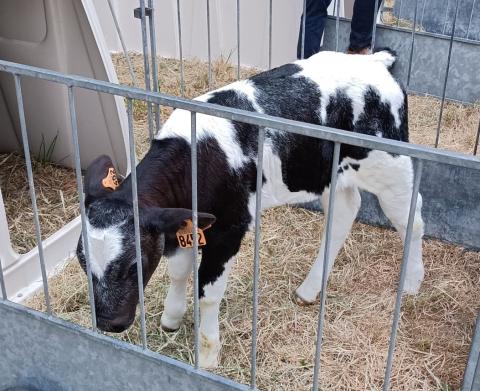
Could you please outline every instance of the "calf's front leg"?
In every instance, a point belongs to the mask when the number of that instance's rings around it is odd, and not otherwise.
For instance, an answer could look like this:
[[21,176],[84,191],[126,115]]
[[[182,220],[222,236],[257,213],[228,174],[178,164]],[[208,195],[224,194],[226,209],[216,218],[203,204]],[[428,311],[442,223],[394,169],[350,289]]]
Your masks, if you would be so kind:
[[212,240],[207,239],[208,245],[202,250],[202,261],[199,269],[200,321],[199,331],[200,339],[199,365],[204,368],[213,368],[218,366],[220,349],[221,347],[219,325],[219,314],[220,304],[225,292],[228,277],[235,260],[235,256],[239,249],[242,235],[234,235],[221,241],[216,243]]

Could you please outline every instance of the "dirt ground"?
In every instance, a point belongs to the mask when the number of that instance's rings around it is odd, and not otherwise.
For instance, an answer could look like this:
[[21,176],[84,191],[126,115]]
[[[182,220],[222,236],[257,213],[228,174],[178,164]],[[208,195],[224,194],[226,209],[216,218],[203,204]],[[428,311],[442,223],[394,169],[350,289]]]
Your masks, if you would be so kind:
[[[395,232],[356,223],[336,262],[328,287],[326,326],[323,340],[321,385],[324,389],[360,390],[381,388],[402,251],[401,242]],[[480,254],[433,240],[424,240],[425,281],[419,295],[404,300],[393,371],[392,390],[451,390],[459,388],[466,360],[474,319],[480,308]],[[261,390],[305,390],[311,385],[318,306],[300,307],[292,302],[292,292],[300,284],[316,254],[323,227],[323,217],[319,214],[292,207],[280,207],[263,213],[262,232],[258,351],[258,385]],[[245,383],[249,382],[249,355],[251,331],[251,308],[253,237],[249,232],[233,270],[221,312],[222,351],[220,368],[216,372]],[[43,234],[47,237],[78,213],[76,186],[71,171],[48,163],[37,163],[34,168]],[[162,261],[146,291],[148,345],[150,349],[192,363],[193,327],[191,303],[183,326],[175,333],[165,334],[158,325],[168,284],[164,263]],[[15,249],[24,252],[31,248],[35,241],[28,189],[22,171],[23,159],[12,154],[0,156],[0,181]],[[90,324],[86,279],[76,261],[72,260],[62,272],[50,279],[50,289],[55,315],[86,326]],[[446,103],[440,146],[447,149],[471,153],[480,116],[480,107]],[[409,107],[411,141],[427,145],[433,144],[439,106],[437,99],[411,95]],[[185,65],[186,97],[194,97],[208,90],[207,65],[198,61],[187,61]],[[179,95],[178,60],[161,59],[159,70],[161,91]],[[138,156],[142,156],[148,147],[145,104],[136,101],[134,109]],[[213,66],[214,85],[218,87],[236,79],[236,69],[224,61],[217,61]],[[124,58],[119,55],[113,58],[121,84],[131,84]],[[114,336],[133,343],[139,343],[139,326],[137,321],[127,332]],[[31,308],[44,309],[42,293],[26,302]],[[138,81],[143,79],[141,56],[133,56]],[[166,119],[172,110],[162,107],[162,119]],[[252,75],[256,70],[244,69],[242,75]]]

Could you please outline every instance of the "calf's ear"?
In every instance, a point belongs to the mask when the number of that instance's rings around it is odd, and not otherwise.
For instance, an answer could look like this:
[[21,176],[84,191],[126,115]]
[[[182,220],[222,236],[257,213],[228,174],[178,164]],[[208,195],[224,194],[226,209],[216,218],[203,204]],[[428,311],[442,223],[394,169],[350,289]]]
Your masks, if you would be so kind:
[[[188,209],[178,208],[165,208],[151,207],[142,210],[140,218],[142,227],[160,232],[176,232],[180,228],[186,225],[187,220],[192,220],[192,211]],[[207,229],[215,222],[216,218],[213,214],[198,212],[198,227],[202,229]]]
[[95,159],[89,166],[85,175],[84,187],[86,198],[86,204],[87,204],[98,198],[103,197],[116,190],[119,185],[119,181],[111,158],[105,155],[102,155]]

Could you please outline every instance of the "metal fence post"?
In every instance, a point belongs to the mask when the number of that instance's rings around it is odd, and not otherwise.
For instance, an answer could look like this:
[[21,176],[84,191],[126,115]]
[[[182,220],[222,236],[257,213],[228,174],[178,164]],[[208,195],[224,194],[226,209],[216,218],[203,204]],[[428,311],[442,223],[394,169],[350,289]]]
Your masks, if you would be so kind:
[[0,258],[0,286],[2,294],[2,298],[3,300],[7,300],[8,299],[6,290],[5,281],[4,277],[2,264]]
[[331,170],[330,193],[328,205],[328,211],[326,215],[325,238],[325,245],[323,271],[322,279],[321,292],[320,307],[317,328],[317,334],[314,365],[313,383],[312,390],[317,391],[319,387],[320,361],[322,340],[324,325],[326,298],[326,293],[328,277],[328,260],[330,256],[331,232],[332,232],[334,208],[336,192],[336,188],[341,144],[337,142],[334,145],[332,164]]
[[406,88],[408,91],[408,89],[410,82],[412,65],[414,49],[415,39],[416,26],[417,16],[418,4],[418,0],[416,0],[415,5],[414,16],[414,20],[412,30],[411,46],[410,50],[409,63],[408,67],[407,78]]
[[240,28],[240,0],[236,0],[236,4],[237,28],[237,80],[241,79],[240,78]]
[[306,21],[306,0],[304,0],[303,3],[302,25],[301,44],[301,59],[304,59],[305,57],[305,41]]
[[82,244],[85,257],[90,309],[92,321],[92,328],[95,332],[97,327],[95,303],[93,285],[93,279],[91,265],[90,250],[87,226],[87,219],[85,207],[85,202],[80,157],[80,152],[78,136],[77,121],[75,105],[75,98],[73,88],[74,87],[68,86],[69,108],[71,123],[71,128],[74,151],[75,168],[80,211],[82,230]]
[[107,0],[117,34],[121,43],[124,55],[126,59],[132,81],[133,86],[137,87],[137,82],[133,66],[125,43],[123,37],[115,11],[113,6],[111,0]]
[[257,159],[256,195],[255,212],[255,232],[254,255],[253,291],[252,331],[251,364],[251,375],[250,386],[252,390],[256,390],[257,348],[257,337],[258,315],[258,293],[259,275],[260,253],[261,227],[261,205],[262,197],[263,175],[263,154],[265,135],[265,128],[260,126],[258,136]]
[[[151,91],[150,72],[150,68],[148,56],[148,45],[147,36],[146,17],[146,13],[145,0],[140,0],[140,7],[141,25],[142,39],[144,62],[145,84],[145,88],[147,91]],[[150,102],[146,102],[147,106],[148,128],[150,141],[154,140],[153,139],[153,116],[151,104]]]
[[212,83],[212,74],[211,53],[211,32],[210,11],[210,0],[206,0],[206,4],[207,24],[207,40],[208,62],[208,85],[209,89],[211,89]]
[[39,258],[46,306],[48,314],[52,313],[49,294],[48,284],[48,280],[45,261],[41,231],[37,202],[34,183],[32,166],[28,136],[26,127],[26,123],[21,85],[20,76],[16,74],[14,76],[15,87],[19,117],[22,140],[27,174],[34,221],[36,238]]
[[480,389],[480,370],[478,369],[480,365],[480,312],[477,316],[469,354],[464,374],[462,385],[462,391],[476,391]]
[[416,166],[414,182],[413,187],[407,226],[404,242],[404,246],[401,269],[395,304],[391,331],[387,359],[384,381],[383,391],[389,391],[393,361],[393,357],[400,318],[400,312],[401,308],[403,291],[411,243],[414,220],[416,212],[417,201],[422,174],[423,166],[423,161],[418,159]]
[[181,20],[181,15],[180,0],[177,0],[177,20],[178,38],[179,48],[180,70],[180,88],[181,96],[183,97],[185,92],[184,75],[183,51],[182,35]]
[[452,32],[450,38],[449,48],[447,60],[447,64],[444,81],[442,93],[442,98],[437,128],[435,143],[435,148],[437,148],[439,143],[440,131],[446,94],[446,90],[449,74],[452,50],[455,30],[458,11],[459,5],[460,0],[456,0],[456,5],[453,23],[452,28]]
[[[157,65],[156,40],[155,24],[154,13],[155,12],[153,4],[153,0],[148,0],[148,4],[150,11],[149,16],[149,26],[150,42],[151,62],[151,66],[153,85],[152,92],[159,92],[158,68]],[[155,104],[155,134],[159,131],[161,123],[160,110],[160,106],[157,104]]]
[[133,108],[132,99],[128,99],[127,104],[128,125],[129,137],[129,147],[131,167],[132,198],[134,218],[135,240],[135,247],[137,268],[138,288],[140,311],[141,335],[143,349],[147,349],[146,325],[144,299],[143,284],[143,271],[140,236],[139,217],[138,198],[137,185],[136,166],[135,141],[133,129]]
[[198,182],[197,148],[196,125],[196,113],[191,111],[191,158],[192,202],[193,243],[192,253],[193,259],[194,295],[194,365],[197,370],[199,367],[199,324],[200,320],[199,311],[199,284],[198,261],[198,239],[197,235],[198,225]]

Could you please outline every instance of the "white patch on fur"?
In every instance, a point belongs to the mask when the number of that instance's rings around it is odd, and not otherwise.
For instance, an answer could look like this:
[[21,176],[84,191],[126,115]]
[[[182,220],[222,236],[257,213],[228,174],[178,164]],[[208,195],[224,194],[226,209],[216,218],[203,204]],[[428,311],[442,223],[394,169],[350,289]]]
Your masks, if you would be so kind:
[[[386,67],[387,62],[387,56],[382,54],[387,52],[380,52],[373,55],[350,55],[343,53],[326,51],[317,53],[306,60],[299,60],[294,62],[303,69],[297,74],[310,79],[320,86],[321,94],[320,118],[324,123],[326,119],[326,110],[330,97],[334,95],[337,89],[343,89],[352,100],[354,120],[354,124],[364,109],[364,95],[368,86],[376,88],[382,102],[390,104],[391,110],[396,126],[400,126],[399,110],[402,106],[404,97],[400,87],[391,75]],[[393,57],[388,52],[388,56]]]
[[218,366],[218,358],[220,350],[219,313],[220,303],[224,295],[228,277],[236,257],[232,257],[224,266],[224,270],[217,280],[204,286],[204,296],[200,301],[200,310],[201,320],[199,329],[201,342],[200,345],[200,353],[199,358],[201,367],[206,368],[212,368]]
[[168,272],[170,279],[170,285],[164,304],[164,311],[161,317],[161,325],[165,328],[172,330],[177,330],[180,326],[187,307],[186,298],[186,290],[189,277],[192,272],[192,262],[193,258],[191,249],[180,249],[179,247],[173,255],[168,256]]
[[122,246],[122,234],[120,228],[121,224],[112,226],[104,229],[99,229],[91,226],[87,220],[87,227],[89,250],[90,259],[92,272],[98,279],[102,278],[109,264],[117,258],[121,254]]

